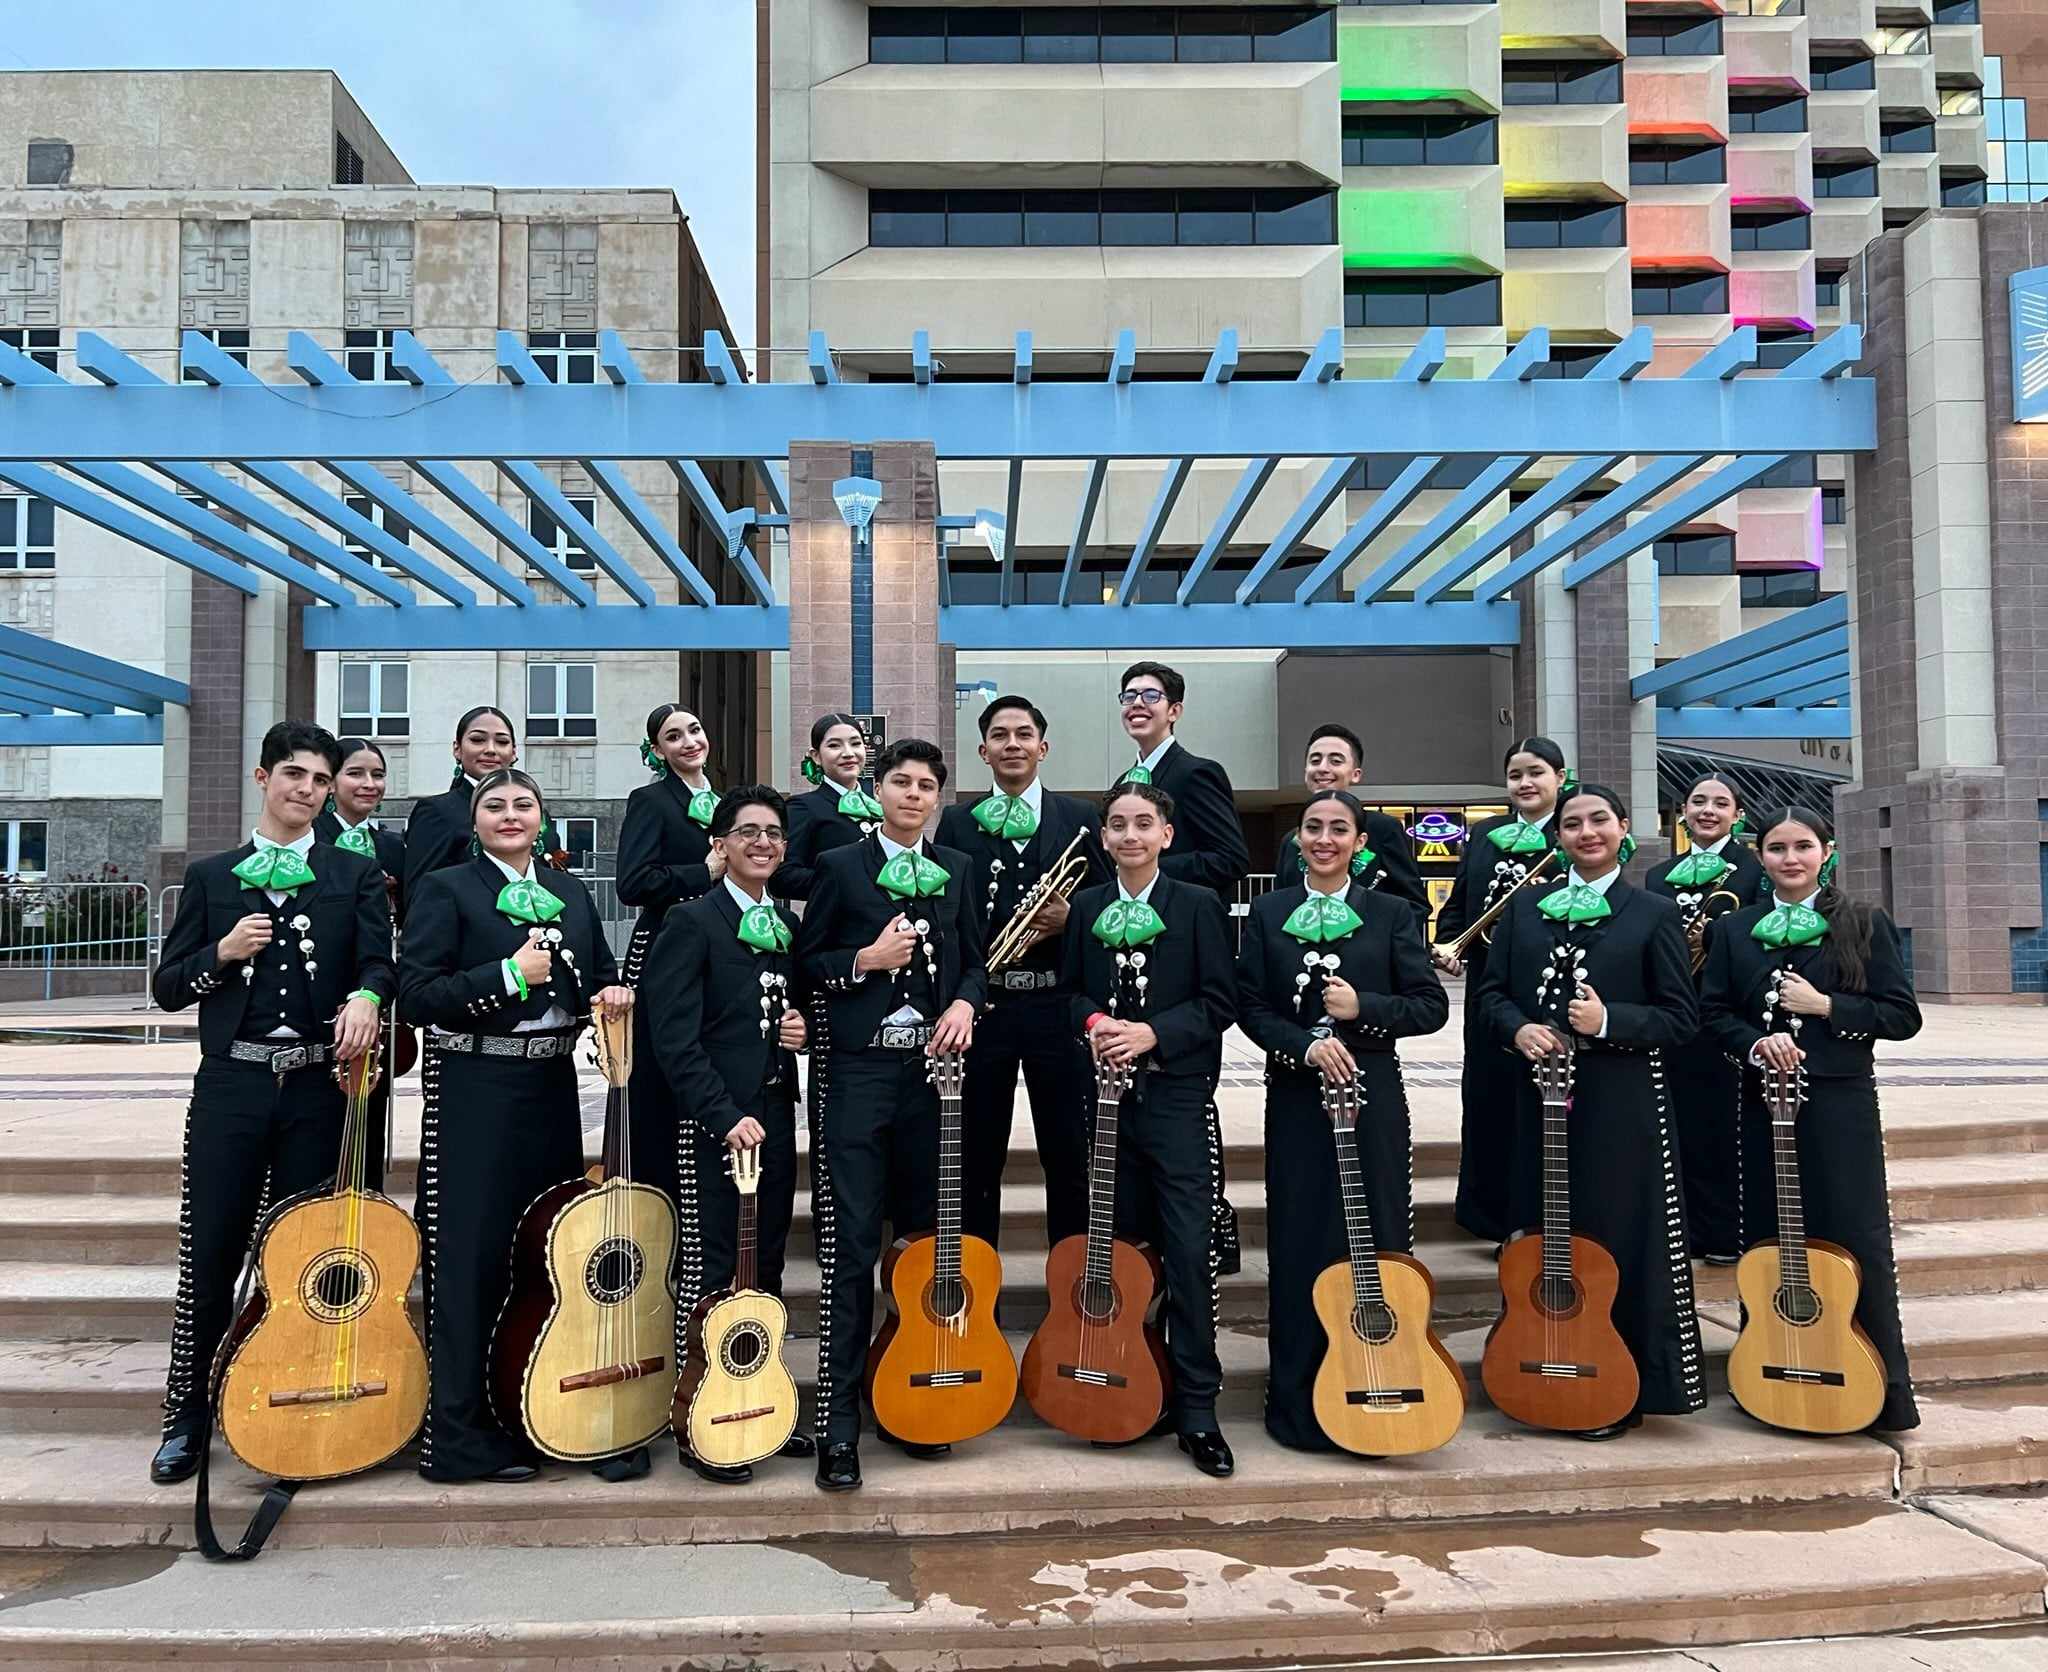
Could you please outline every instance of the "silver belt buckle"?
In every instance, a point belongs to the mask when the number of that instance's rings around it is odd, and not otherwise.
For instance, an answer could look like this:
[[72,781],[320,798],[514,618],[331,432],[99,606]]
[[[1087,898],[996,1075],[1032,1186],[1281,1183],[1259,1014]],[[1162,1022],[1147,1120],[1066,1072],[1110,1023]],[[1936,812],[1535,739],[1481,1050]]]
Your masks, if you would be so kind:
[[923,1024],[885,1024],[880,1028],[877,1038],[880,1048],[892,1050],[912,1050],[920,1048],[929,1042],[930,1028]]
[[527,1046],[527,1055],[534,1060],[545,1060],[553,1058],[558,1055],[564,1042],[553,1036],[529,1040]]
[[1042,972],[1027,970],[1006,970],[999,973],[1001,989],[1007,991],[1038,991],[1042,986],[1051,986],[1050,982]]
[[273,1052],[270,1061],[270,1068],[274,1075],[281,1077],[306,1065],[312,1060],[310,1048],[302,1046],[295,1046]]

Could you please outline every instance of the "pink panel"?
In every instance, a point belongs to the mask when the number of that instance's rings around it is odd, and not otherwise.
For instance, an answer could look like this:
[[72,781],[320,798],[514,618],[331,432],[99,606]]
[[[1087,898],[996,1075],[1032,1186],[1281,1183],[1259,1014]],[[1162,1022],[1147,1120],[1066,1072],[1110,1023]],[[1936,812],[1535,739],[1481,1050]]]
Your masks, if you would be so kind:
[[1653,202],[1637,199],[1628,204],[1627,223],[1631,264],[1638,267],[1719,268],[1725,263],[1715,252],[1726,244],[1715,236],[1717,216],[1725,221],[1726,201],[1717,196],[1705,202]]
[[1656,59],[1630,59],[1624,70],[1629,132],[1633,136],[1664,135],[1718,140],[1726,138],[1727,111],[1720,81],[1705,68],[1669,69],[1659,67]]
[[1824,539],[1819,489],[1750,489],[1738,496],[1736,559],[1738,570],[1753,568],[1823,567]]

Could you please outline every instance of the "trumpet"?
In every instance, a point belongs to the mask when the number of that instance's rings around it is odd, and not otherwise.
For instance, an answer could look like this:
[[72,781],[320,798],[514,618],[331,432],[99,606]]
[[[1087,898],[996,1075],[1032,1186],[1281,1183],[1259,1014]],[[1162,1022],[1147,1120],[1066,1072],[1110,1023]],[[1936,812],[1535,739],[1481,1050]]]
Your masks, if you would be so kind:
[[1071,898],[1087,869],[1086,857],[1078,851],[1085,833],[1078,830],[1064,851],[1026,893],[1004,927],[991,943],[986,959],[986,971],[993,976],[1022,957],[1043,937],[1043,932],[1034,926],[1033,919],[1046,902],[1056,895],[1063,900]]
[[1693,973],[1697,976],[1703,969],[1707,954],[1706,937],[1707,929],[1714,919],[1741,908],[1742,902],[1733,892],[1722,889],[1707,894],[1687,915],[1684,927]]
[[1450,943],[1437,946],[1434,950],[1455,959],[1462,959],[1472,943],[1480,938],[1491,944],[1490,930],[1518,892],[1539,880],[1546,868],[1563,850],[1553,847],[1534,863],[1523,877],[1503,894]]

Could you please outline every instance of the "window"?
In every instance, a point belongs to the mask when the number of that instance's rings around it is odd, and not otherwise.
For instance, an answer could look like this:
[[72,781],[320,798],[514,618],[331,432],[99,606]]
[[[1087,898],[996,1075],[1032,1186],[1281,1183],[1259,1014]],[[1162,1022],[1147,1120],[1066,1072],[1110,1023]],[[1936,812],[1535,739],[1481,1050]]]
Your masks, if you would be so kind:
[[1933,122],[1910,122],[1906,123],[1885,123],[1881,125],[1880,149],[1882,154],[1932,154],[1936,148],[1936,131]]
[[1734,570],[1735,548],[1734,536],[1727,534],[1695,534],[1676,536],[1654,542],[1652,549],[1658,572],[1663,575],[1715,576],[1732,574]]
[[[391,515],[384,506],[366,495],[350,494],[343,497],[347,508],[363,518],[399,544],[411,546],[411,529],[401,518]],[[387,573],[404,574],[406,570],[354,534],[343,531],[343,544],[348,551],[373,563],[375,567]]]
[[338,132],[334,135],[334,183],[340,185],[359,185],[365,183],[364,165],[361,155],[347,138]]
[[359,383],[392,384],[404,382],[394,364],[391,353],[396,333],[393,329],[349,329],[344,331],[344,357],[347,370]]
[[340,702],[339,729],[341,734],[374,738],[405,738],[410,735],[409,706],[409,662],[401,661],[345,661],[340,664]]
[[1710,17],[1637,15],[1631,11],[1627,21],[1627,52],[1630,57],[1659,56],[1719,56],[1723,52],[1721,19],[1717,16]]
[[1731,248],[1736,251],[1779,251],[1807,249],[1811,247],[1810,218],[1806,213],[1762,213],[1739,211],[1731,214]]
[[527,739],[568,739],[595,738],[597,727],[594,697],[595,663],[528,663]]
[[1788,96],[1780,94],[1743,95],[1737,94],[1730,97],[1729,133],[1784,133],[1808,131],[1807,101],[1804,96]]
[[[209,328],[194,330],[190,333],[211,342],[237,364],[246,368],[249,360],[250,332],[245,328]],[[182,382],[204,382],[193,369],[185,368],[182,373]]]
[[1728,312],[1728,279],[1724,273],[1678,270],[1640,269],[1633,274],[1633,311],[1638,316],[1720,314]]
[[1332,61],[1336,55],[1334,13],[1321,6],[1298,5],[1281,7],[1097,7],[1075,6],[960,8],[937,6],[880,6],[869,8],[870,63],[1002,63],[1057,64],[1171,62]]
[[1789,365],[1804,355],[1815,344],[1812,331],[1760,328],[1758,332],[1758,351],[1757,366],[1764,369],[1779,368]]
[[55,507],[52,502],[38,497],[17,495],[0,495],[0,570],[54,570],[55,551],[54,530]]
[[595,382],[597,366],[596,336],[594,332],[557,332],[529,332],[529,350],[542,375],[553,383],[590,384]]
[[8,820],[4,822],[5,850],[0,856],[0,874],[23,879],[41,878],[47,874],[48,840],[47,822],[40,820]]
[[[1413,461],[1408,454],[1367,454],[1355,467],[1345,483],[1349,489],[1383,490],[1389,487]],[[1430,473],[1429,486],[1433,489],[1454,490],[1466,487],[1478,477],[1489,461],[1469,456],[1447,458]]]
[[1755,485],[1763,488],[1808,489],[1818,485],[1814,456],[1810,453],[1791,455],[1758,478]]
[[1608,348],[1597,346],[1553,346],[1547,359],[1536,364],[1529,372],[1530,379],[1569,380],[1584,378],[1608,353]]
[[1986,183],[1981,177],[1966,177],[1944,178],[1942,188],[1942,205],[1948,207],[1982,207],[1987,201]]
[[1739,581],[1740,603],[1743,608],[1786,608],[1807,606],[1820,602],[1819,571],[1810,567],[1792,570],[1743,573]]
[[1822,523],[1826,526],[1837,526],[1846,524],[1846,499],[1844,486],[1839,484],[1823,484],[1821,491]]
[[1979,0],[1937,0],[1932,10],[1935,24],[1973,24],[1980,22],[1980,9]]
[[1822,268],[1816,270],[1816,307],[1839,307],[1843,305],[1843,287],[1847,269],[1835,268]]
[[[575,573],[594,574],[598,568],[594,557],[569,530],[561,526],[539,504],[529,502],[528,524],[530,534],[565,568]],[[588,523],[595,517],[595,500],[593,496],[565,495],[570,507]]]
[[1856,198],[1878,196],[1877,166],[1874,162],[1851,161],[1815,162],[1814,167],[1814,186],[1816,198]]
[[1876,87],[1874,59],[1867,57],[1824,56],[1816,55],[1810,59],[1810,87],[1811,91],[1872,90]]
[[58,366],[60,334],[56,328],[11,327],[0,329],[0,343],[21,351],[38,364],[54,372]]
[[1489,117],[1360,115],[1343,118],[1342,160],[1345,166],[1490,165],[1498,161],[1498,118]]
[[1501,324],[1501,283],[1498,277],[1410,277],[1345,280],[1345,324],[1349,327],[1389,327],[1493,325]]
[[75,157],[74,148],[70,143],[60,140],[30,140],[27,147],[27,167],[25,182],[31,186],[62,186],[68,184]]
[[1336,243],[1336,197],[1328,190],[1225,188],[1084,191],[874,190],[869,193],[870,244],[877,247],[965,247],[1201,245],[1311,245]]
[[1532,201],[1509,201],[1505,209],[1505,241],[1507,248],[1618,248],[1625,244],[1625,210],[1621,204]]
[[1630,146],[1630,181],[1632,185],[1676,185],[1724,183],[1726,179],[1725,146],[1711,144],[1692,146],[1663,143]]
[[1623,99],[1622,68],[1619,62],[1567,60],[1544,61],[1506,60],[1502,67],[1503,103],[1507,105],[1584,104],[1620,103]]
[[1981,89],[1964,87],[1943,87],[1938,89],[1938,113],[1943,116],[1974,116],[1985,113],[1985,100]]
[[1885,26],[1881,25],[1876,34],[1877,52],[1879,56],[1923,56],[1931,52],[1931,33],[1925,25],[1907,25]]
[[555,821],[557,838],[560,845],[568,854],[570,871],[586,872],[592,869],[597,845],[597,820],[593,817],[580,817],[572,816]]

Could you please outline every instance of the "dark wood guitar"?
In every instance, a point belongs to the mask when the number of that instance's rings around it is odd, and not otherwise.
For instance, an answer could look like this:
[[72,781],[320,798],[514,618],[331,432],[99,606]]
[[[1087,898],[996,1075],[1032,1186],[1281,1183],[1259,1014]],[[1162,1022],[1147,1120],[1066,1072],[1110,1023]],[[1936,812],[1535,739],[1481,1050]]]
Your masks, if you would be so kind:
[[1610,1319],[1620,1277],[1613,1256],[1596,1241],[1571,1231],[1568,1131],[1575,1054],[1568,1048],[1533,1065],[1543,1107],[1544,1208],[1540,1231],[1523,1231],[1505,1245],[1498,1266],[1504,1308],[1487,1336],[1481,1379],[1491,1401],[1508,1416],[1533,1427],[1582,1432],[1621,1421],[1634,1407],[1640,1387],[1637,1366]]
[[1742,1408],[1760,1421],[1794,1431],[1825,1434],[1856,1432],[1875,1421],[1885,1403],[1886,1377],[1881,1355],[1853,1317],[1860,1292],[1860,1265],[1845,1248],[1805,1235],[1797,1143],[1797,1118],[1804,1099],[1804,1071],[1763,1068],[1763,1089],[1772,1124],[1778,1205],[1778,1238],[1758,1244],[1743,1255],[1735,1275],[1745,1317],[1728,1365],[1729,1389]]
[[730,1467],[754,1463],[776,1454],[793,1433],[798,1419],[798,1390],[782,1359],[788,1316],[781,1300],[757,1288],[758,1198],[762,1154],[758,1147],[730,1152],[729,1163],[739,1198],[735,1279],[732,1288],[703,1297],[688,1323],[685,1367],[673,1396],[672,1427],[694,1457],[706,1463]]
[[302,1196],[273,1212],[261,1231],[256,1256],[256,1288],[222,1351],[225,1359],[218,1400],[219,1428],[234,1454],[256,1471],[295,1481],[330,1479],[374,1467],[399,1451],[417,1433],[426,1411],[426,1353],[408,1310],[407,1296],[420,1259],[420,1237],[412,1219],[389,1198],[366,1189],[369,1095],[378,1078],[380,1052],[375,1047],[341,1070],[348,1099],[334,1189]]
[[1120,1444],[1144,1437],[1164,1411],[1171,1380],[1159,1321],[1164,1294],[1160,1259],[1149,1247],[1113,1236],[1119,1109],[1132,1080],[1130,1068],[1096,1061],[1096,1110],[1090,1165],[1088,1232],[1065,1238],[1050,1251],[1046,1270],[1051,1309],[1027,1346],[1020,1379],[1026,1400],[1044,1422],[1080,1439]]
[[631,1011],[622,1008],[597,1014],[597,1059],[608,1085],[603,1159],[598,1168],[545,1190],[523,1213],[512,1248],[512,1282],[492,1340],[490,1389],[499,1422],[549,1456],[566,1461],[598,1461],[642,1445],[669,1426],[674,1389],[675,1294],[670,1273],[678,1236],[675,1208],[661,1191],[632,1181],[627,1087],[631,1071]]
[[1430,1326],[1434,1282],[1424,1265],[1408,1255],[1378,1252],[1357,1151],[1356,1126],[1361,1106],[1358,1082],[1324,1080],[1323,1102],[1332,1122],[1346,1222],[1348,1260],[1329,1265],[1316,1280],[1312,1299],[1329,1344],[1313,1388],[1313,1408],[1323,1432],[1343,1449],[1366,1456],[1412,1455],[1440,1447],[1456,1433],[1463,1419],[1468,1394],[1462,1371]]
[[925,1445],[952,1444],[975,1437],[1002,1423],[1014,1402],[1018,1380],[1014,1356],[993,1315],[1001,1284],[1000,1258],[985,1240],[961,1232],[961,1094],[965,1063],[958,1053],[930,1058],[940,1106],[940,1162],[936,1233],[898,1240],[885,1257],[880,1275],[887,1317],[870,1350],[866,1381],[877,1424],[902,1442]]

